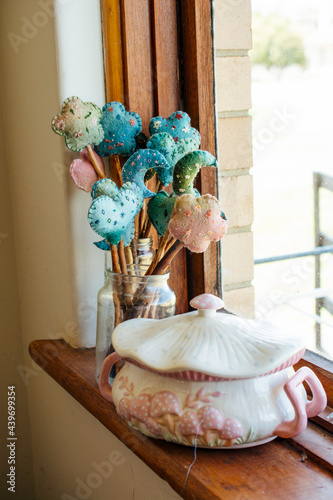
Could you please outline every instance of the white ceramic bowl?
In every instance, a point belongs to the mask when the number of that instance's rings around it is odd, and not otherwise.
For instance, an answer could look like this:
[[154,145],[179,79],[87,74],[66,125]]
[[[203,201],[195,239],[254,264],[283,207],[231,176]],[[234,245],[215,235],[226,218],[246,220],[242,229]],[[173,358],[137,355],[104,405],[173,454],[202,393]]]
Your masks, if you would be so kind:
[[[326,395],[318,378],[309,368],[303,367],[295,373],[293,366],[303,355],[305,348],[302,338],[283,335],[268,325],[251,320],[245,320],[229,314],[215,312],[224,305],[221,300],[207,293],[192,300],[191,304],[197,311],[161,320],[135,319],[122,323],[114,330],[112,340],[116,352],[107,357],[102,366],[98,385],[103,396],[114,403],[118,413],[133,427],[149,436],[181,444],[205,447],[229,447],[240,448],[261,444],[277,437],[292,437],[303,431],[307,425],[307,419],[323,411],[327,404]],[[126,361],[110,387],[109,376],[112,366],[120,357]],[[309,384],[314,398],[309,403],[303,384],[304,379]]]

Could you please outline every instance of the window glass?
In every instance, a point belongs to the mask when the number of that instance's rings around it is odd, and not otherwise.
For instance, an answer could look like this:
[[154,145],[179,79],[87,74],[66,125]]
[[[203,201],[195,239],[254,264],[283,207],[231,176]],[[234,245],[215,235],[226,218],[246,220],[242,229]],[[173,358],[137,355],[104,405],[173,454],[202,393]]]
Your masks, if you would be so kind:
[[[333,243],[333,192],[321,187],[319,191],[319,211],[315,213],[313,180],[314,172],[324,172],[328,176],[321,178],[324,186],[333,188],[333,147],[331,118],[333,113],[333,2],[325,0],[252,0],[253,49],[250,53],[252,61],[252,75],[254,175],[254,241],[255,259],[289,254],[294,258],[298,253],[312,251],[320,242],[315,235],[315,215],[320,223],[320,229],[330,237],[321,241],[326,246]],[[319,258],[311,255],[268,263],[256,263],[255,270],[256,314],[284,327],[289,326],[306,336],[308,348],[315,350],[333,360],[333,303],[333,253],[323,253]],[[319,308],[319,300],[326,301],[329,309]]]

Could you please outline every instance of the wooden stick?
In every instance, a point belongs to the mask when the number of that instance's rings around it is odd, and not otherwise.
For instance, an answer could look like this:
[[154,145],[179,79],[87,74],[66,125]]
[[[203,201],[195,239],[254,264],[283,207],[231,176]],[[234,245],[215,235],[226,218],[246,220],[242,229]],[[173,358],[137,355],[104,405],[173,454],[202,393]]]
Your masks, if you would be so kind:
[[167,244],[165,248],[165,252],[163,253],[167,253],[173,245],[177,240],[176,238],[172,237],[167,243]]
[[135,235],[131,243],[131,247],[133,258],[133,263],[137,264],[137,258],[138,260],[137,251],[137,243],[138,239],[137,235]]
[[120,263],[120,266],[122,274],[126,275],[128,274],[127,267],[125,252],[124,242],[122,237],[118,245],[118,251]]
[[127,265],[129,265],[133,264],[133,255],[132,250],[130,246],[126,246],[125,249],[125,256]]
[[87,145],[86,147],[89,159],[99,179],[106,178],[106,176],[102,170],[101,169],[96,159],[93,151],[91,147],[91,145]]
[[[118,297],[116,293],[113,294],[114,310],[114,328],[120,324],[122,320],[120,303]],[[117,247],[116,245],[110,245],[111,249],[112,265],[112,271],[115,273],[121,274],[121,271],[119,263],[119,258],[118,254]]]
[[[147,274],[154,274],[154,270],[157,264],[165,254],[168,241],[170,234],[167,226],[166,232],[160,240],[156,254],[154,259],[146,273]],[[175,210],[175,204],[174,206],[170,217],[170,221],[171,220],[174,214]]]
[[176,241],[156,266],[152,273],[153,275],[164,274],[171,263],[176,254],[184,247],[184,243],[178,240],[176,240]]
[[144,226],[143,238],[147,238],[151,236],[151,230],[153,226],[152,227],[152,222],[150,220],[148,216],[147,217],[145,227]]
[[143,205],[140,212],[139,232],[140,238],[143,238],[145,225],[148,218],[147,209],[148,200],[146,198],[143,202]]
[[120,162],[119,155],[113,155],[112,158],[113,165],[111,167],[111,178],[116,184],[119,189],[123,184],[122,177],[121,173],[122,169]]
[[168,228],[165,233],[160,240],[158,248],[154,258],[148,269],[146,273],[146,275],[151,275],[160,259],[163,257],[166,245],[169,238],[169,233]]
[[121,274],[121,270],[119,262],[119,257],[117,249],[117,245],[110,245],[111,249],[112,264],[112,268],[113,272]]

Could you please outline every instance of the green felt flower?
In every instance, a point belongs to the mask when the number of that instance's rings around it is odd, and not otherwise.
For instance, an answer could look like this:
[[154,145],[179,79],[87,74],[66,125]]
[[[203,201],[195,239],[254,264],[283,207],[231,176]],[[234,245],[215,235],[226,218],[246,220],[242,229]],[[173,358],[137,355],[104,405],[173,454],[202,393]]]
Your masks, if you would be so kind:
[[100,143],[104,137],[104,133],[100,123],[102,113],[99,107],[93,103],[89,102],[83,102],[78,96],[73,96],[66,99],[63,103],[61,113],[57,114],[52,120],[52,128],[54,132],[64,137],[67,147],[73,151],[82,151],[87,145]]
[[187,154],[198,149],[198,144],[193,138],[179,139],[176,143],[170,133],[162,132],[153,135],[149,140],[147,144],[147,149],[153,149],[159,151],[165,158],[169,166],[164,177],[165,182],[163,183],[166,185],[172,182],[173,170],[176,163]]
[[168,195],[165,191],[160,191],[156,193],[156,196],[150,199],[148,205],[147,210],[148,216],[152,224],[156,230],[159,236],[163,236],[166,231],[176,200],[175,194]]
[[217,166],[217,162],[215,157],[206,151],[197,150],[193,152],[189,153],[180,160],[178,162],[175,166],[173,176],[173,190],[176,195],[190,194],[195,195],[193,184],[194,180],[202,166]]

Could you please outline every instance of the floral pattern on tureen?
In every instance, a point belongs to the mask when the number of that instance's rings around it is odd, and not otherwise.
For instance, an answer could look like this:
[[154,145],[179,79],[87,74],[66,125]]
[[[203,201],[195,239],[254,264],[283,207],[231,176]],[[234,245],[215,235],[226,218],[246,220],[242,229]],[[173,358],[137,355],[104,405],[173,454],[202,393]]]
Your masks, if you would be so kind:
[[[252,320],[245,320],[229,314],[218,314],[217,310],[223,307],[223,300],[208,294],[203,294],[192,300],[190,305],[199,310],[162,320],[144,319],[133,319],[119,325],[113,332],[113,344],[116,351],[105,360],[101,371],[99,386],[104,397],[113,402],[119,415],[133,428],[148,436],[190,446],[223,448],[228,447],[239,448],[263,444],[278,436],[289,437],[296,435],[305,429],[308,417],[318,414],[326,405],[327,399],[319,380],[312,371],[304,367],[295,372],[292,365],[298,361],[304,352],[304,342],[301,337],[284,335],[266,324]],[[110,367],[121,357],[126,361],[110,387],[109,382]],[[306,392],[302,384],[305,379],[309,383],[313,396],[312,402],[308,402]]]

